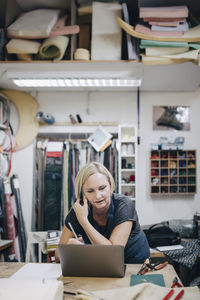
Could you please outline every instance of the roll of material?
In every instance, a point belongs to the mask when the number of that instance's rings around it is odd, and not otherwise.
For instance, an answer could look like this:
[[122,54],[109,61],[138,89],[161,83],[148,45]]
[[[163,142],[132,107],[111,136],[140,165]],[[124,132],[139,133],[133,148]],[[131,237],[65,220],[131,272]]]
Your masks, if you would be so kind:
[[65,36],[56,36],[47,39],[44,41],[39,50],[39,56],[44,59],[53,59],[54,61],[58,61],[62,59],[64,55],[69,42],[69,38]]
[[74,59],[77,60],[89,60],[90,58],[90,54],[88,50],[87,49],[79,48],[75,51],[74,55]]

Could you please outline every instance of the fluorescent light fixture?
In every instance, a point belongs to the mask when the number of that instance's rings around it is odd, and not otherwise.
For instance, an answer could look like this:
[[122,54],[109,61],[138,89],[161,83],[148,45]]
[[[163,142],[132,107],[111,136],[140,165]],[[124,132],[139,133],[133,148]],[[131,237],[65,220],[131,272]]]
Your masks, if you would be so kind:
[[139,87],[141,84],[142,79],[126,78],[128,79],[120,78],[12,78],[13,82],[19,87],[42,87],[40,88],[47,87],[80,87]]

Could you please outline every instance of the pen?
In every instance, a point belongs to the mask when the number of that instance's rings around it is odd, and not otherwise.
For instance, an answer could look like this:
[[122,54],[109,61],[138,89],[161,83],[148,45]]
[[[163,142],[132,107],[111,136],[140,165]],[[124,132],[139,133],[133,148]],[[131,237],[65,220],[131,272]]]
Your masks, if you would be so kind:
[[68,222],[68,224],[76,239],[79,240],[77,235],[74,230],[70,222]]

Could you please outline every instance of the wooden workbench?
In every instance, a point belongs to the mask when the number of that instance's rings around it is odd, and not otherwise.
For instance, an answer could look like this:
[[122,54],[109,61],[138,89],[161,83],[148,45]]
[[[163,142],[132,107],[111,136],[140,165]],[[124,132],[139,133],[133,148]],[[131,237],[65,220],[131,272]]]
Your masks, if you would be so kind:
[[[112,289],[126,287],[130,287],[130,276],[133,274],[137,274],[138,270],[140,269],[141,265],[135,264],[127,264],[125,278],[101,278],[79,277],[64,277],[62,276],[58,279],[63,281],[64,285],[64,290],[71,292],[76,292],[79,288],[87,291],[91,291],[108,289]],[[0,278],[8,278],[18,271],[21,267],[25,265],[25,263],[16,263],[0,262]],[[162,269],[158,271],[153,271],[157,274],[163,274],[166,287],[170,287],[175,276],[177,275],[172,265],[168,265]],[[64,299],[73,299],[73,296],[68,295],[64,295]],[[150,272],[146,274],[151,274],[154,272]]]

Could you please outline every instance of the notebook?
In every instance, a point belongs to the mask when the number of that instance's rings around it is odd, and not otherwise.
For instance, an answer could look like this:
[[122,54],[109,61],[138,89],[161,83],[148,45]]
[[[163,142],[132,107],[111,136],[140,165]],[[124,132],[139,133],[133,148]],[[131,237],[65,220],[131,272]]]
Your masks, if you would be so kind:
[[160,286],[165,286],[164,278],[162,274],[156,274],[140,275],[133,275],[135,274],[131,275],[130,286],[137,285],[135,284],[145,283],[149,282]]
[[58,247],[60,258],[62,274],[64,276],[90,277],[124,277],[125,273],[124,256],[124,246],[118,245],[90,245],[82,244],[84,245],[63,244],[59,244]]

